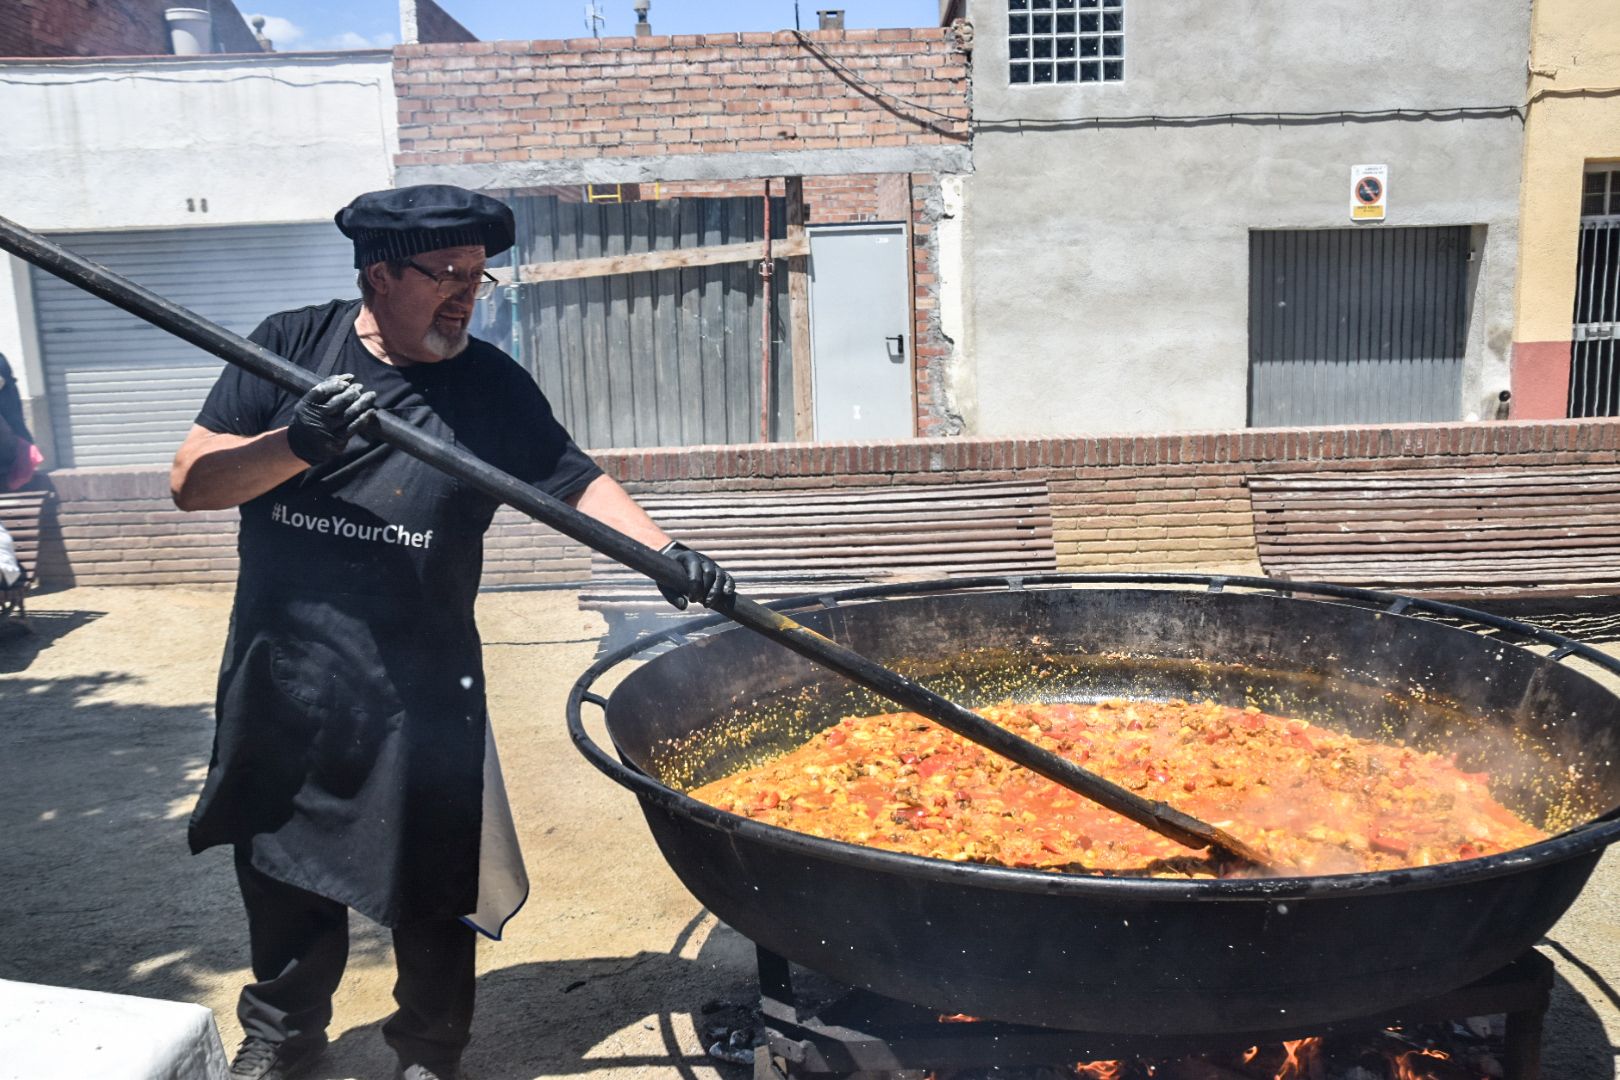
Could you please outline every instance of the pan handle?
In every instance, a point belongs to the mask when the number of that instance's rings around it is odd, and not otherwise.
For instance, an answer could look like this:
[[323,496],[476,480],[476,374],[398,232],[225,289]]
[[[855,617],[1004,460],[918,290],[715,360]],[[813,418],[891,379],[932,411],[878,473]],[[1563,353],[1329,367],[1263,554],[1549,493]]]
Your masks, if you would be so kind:
[[[1263,868],[1267,864],[1257,851],[1220,829],[1159,802],[1150,801],[992,723],[915,682],[742,595],[716,609],[742,625],[1016,763],[1191,849],[1212,848],[1228,857]],[[434,438],[393,415],[374,411],[361,431],[395,447],[675,591],[684,592],[687,578],[678,562],[491,465],[462,448]],[[208,352],[292,392],[303,395],[317,380],[311,372],[0,216],[0,247]]]

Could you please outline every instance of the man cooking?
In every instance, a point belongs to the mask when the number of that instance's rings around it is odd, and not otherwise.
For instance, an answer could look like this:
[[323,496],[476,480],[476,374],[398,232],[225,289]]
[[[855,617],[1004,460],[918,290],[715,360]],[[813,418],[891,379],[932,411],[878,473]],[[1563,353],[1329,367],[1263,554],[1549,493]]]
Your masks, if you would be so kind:
[[713,605],[734,592],[730,576],[712,561],[675,543],[570,440],[531,378],[507,354],[466,332],[475,301],[494,288],[484,262],[514,243],[513,213],[497,200],[455,187],[428,185],[361,195],[336,215],[337,227],[353,242],[362,298],[271,315],[250,339],[312,371],[319,383],[301,398],[233,367],[222,373],[171,467],[173,500],[185,511],[240,507],[239,579],[216,699],[217,730],[209,774],[189,827],[192,850],[230,843],[248,916],[253,982],[241,991],[238,1013],[245,1035],[230,1075],[266,1080],[295,1076],[322,1050],[347,952],[348,908],[393,929],[398,1009],[382,1028],[408,1080],[453,1076],[469,1035],[474,999],[474,927],[495,938],[528,892],[488,724],[474,601],[495,500],[357,431],[373,409],[387,411],[674,557],[688,573],[684,592],[664,594],[679,608],[692,601]]

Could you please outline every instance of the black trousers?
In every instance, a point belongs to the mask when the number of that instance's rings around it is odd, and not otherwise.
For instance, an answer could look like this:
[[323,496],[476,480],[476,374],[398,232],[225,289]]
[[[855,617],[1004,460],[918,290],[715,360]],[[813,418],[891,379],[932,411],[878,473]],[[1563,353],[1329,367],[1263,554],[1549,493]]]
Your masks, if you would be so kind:
[[[243,848],[236,849],[236,870],[248,917],[254,980],[241,991],[237,1014],[245,1034],[294,1045],[321,1043],[332,1016],[332,998],[349,958],[348,909],[344,905],[269,877],[250,866]],[[475,993],[475,931],[457,918],[404,924],[392,930],[397,972],[394,996],[399,1008],[383,1025],[383,1036],[405,1065],[420,1064],[442,1072],[453,1068],[469,1040]]]

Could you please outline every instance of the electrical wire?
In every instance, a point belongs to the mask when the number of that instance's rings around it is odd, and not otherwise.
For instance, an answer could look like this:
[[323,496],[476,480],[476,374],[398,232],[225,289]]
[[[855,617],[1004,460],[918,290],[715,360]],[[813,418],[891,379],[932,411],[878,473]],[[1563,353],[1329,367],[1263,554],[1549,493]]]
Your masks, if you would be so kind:
[[930,114],[958,123],[972,123],[971,117],[942,111],[915,101],[905,98],[871,82],[823,50],[816,47],[802,31],[796,29],[792,32],[799,45],[845,79],[869,88],[876,97],[885,98],[904,105],[914,110]]
[[813,43],[802,32],[794,30],[797,43],[846,80],[866,88],[875,97],[954,122],[967,124],[974,131],[1004,128],[1087,126],[1193,125],[1227,123],[1271,123],[1296,124],[1331,121],[1355,121],[1438,118],[1499,118],[1514,116],[1524,120],[1524,108],[1516,105],[1456,106],[1433,108],[1399,108],[1368,110],[1339,109],[1310,112],[1272,111],[1236,111],[1206,114],[1145,114],[1121,116],[1085,116],[1054,118],[1022,117],[982,119],[944,111],[904,97],[867,79]]
[[1397,108],[1365,110],[1342,109],[1309,112],[1293,111],[1235,111],[1205,114],[1150,114],[1047,118],[1016,118],[976,119],[972,123],[975,130],[1004,128],[1099,127],[1160,125],[1169,126],[1192,126],[1225,123],[1260,124],[1305,124],[1338,120],[1342,122],[1411,119],[1518,117],[1522,122],[1525,114],[1523,107],[1514,105],[1456,106],[1433,108]]
[[1587,96],[1598,97],[1620,96],[1620,86],[1604,86],[1602,87],[1573,87],[1567,88],[1545,87],[1530,96],[1529,103],[1533,104],[1545,98],[1567,98]]

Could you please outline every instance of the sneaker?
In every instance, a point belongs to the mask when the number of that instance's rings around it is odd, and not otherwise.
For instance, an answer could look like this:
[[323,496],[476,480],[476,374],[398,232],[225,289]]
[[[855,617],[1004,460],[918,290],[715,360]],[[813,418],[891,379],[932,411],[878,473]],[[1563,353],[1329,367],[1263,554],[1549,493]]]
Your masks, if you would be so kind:
[[436,1071],[426,1066],[417,1064],[407,1066],[401,1065],[395,1076],[395,1080],[456,1080],[458,1073],[454,1068],[448,1071],[441,1070]]
[[282,1043],[249,1035],[243,1040],[232,1061],[228,1076],[233,1080],[290,1080],[304,1071],[326,1046],[325,1039],[290,1050]]

